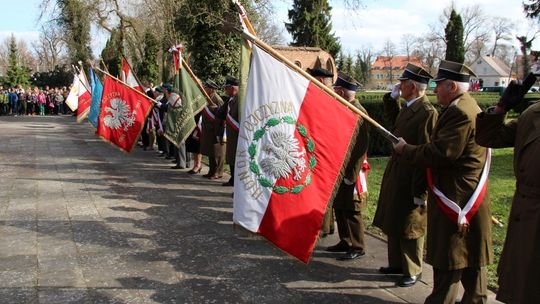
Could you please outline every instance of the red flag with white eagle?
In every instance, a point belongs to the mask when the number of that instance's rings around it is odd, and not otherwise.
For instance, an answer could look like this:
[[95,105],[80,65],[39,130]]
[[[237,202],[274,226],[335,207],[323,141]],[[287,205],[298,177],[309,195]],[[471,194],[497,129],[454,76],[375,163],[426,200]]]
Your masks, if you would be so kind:
[[122,55],[122,61],[121,80],[126,83],[131,87],[141,92],[143,92],[143,90],[130,65],[126,58]]
[[127,86],[107,75],[106,74],[105,78],[101,104],[101,108],[98,120],[98,126],[96,134],[106,141],[129,153],[135,145],[144,125],[144,121],[152,109],[153,103],[148,97],[132,88]]
[[340,173],[358,122],[360,118],[307,79],[277,60],[257,46],[253,46],[252,61],[248,83],[244,109],[240,126],[235,168],[234,211],[233,218],[234,222],[253,232],[259,233],[280,248],[307,264],[317,239],[327,204],[332,199],[339,186]]

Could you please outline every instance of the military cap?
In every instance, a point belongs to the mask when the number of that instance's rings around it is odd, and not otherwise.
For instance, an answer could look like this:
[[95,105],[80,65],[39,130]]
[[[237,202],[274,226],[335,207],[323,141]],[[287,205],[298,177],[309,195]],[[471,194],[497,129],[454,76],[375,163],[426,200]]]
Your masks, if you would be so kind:
[[437,76],[433,80],[436,82],[448,79],[460,82],[469,82],[470,77],[472,76],[476,77],[477,76],[469,67],[464,64],[446,60],[442,60],[438,70]]
[[419,66],[415,65],[411,63],[408,63],[402,75],[399,79],[400,80],[411,80],[426,84],[428,84],[429,80],[433,78],[425,69]]
[[314,68],[312,69],[308,68],[308,72],[309,72],[311,76],[316,77],[333,77],[334,75],[332,71],[326,69],[320,68]]
[[341,87],[351,91],[357,91],[358,89],[358,83],[351,77],[345,74],[341,73],[339,73],[338,77],[334,85],[334,86],[339,87]]
[[165,83],[161,85],[161,89],[163,90],[167,90],[168,92],[172,92],[173,90],[173,88],[171,84],[169,83]]
[[204,82],[204,86],[211,89],[217,89],[215,90],[219,89],[219,85],[218,85],[212,80],[209,79]]
[[162,86],[156,86],[154,89],[154,91],[156,91],[160,93],[163,93],[163,91],[161,87]]
[[225,85],[224,85],[225,87],[230,86],[239,86],[239,82],[236,78],[229,76],[226,77]]

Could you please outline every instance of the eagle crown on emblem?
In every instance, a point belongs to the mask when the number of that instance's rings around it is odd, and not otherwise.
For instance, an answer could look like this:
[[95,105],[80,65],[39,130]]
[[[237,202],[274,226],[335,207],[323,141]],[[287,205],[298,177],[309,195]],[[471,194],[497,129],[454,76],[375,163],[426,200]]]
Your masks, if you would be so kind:
[[123,127],[126,132],[134,123],[135,119],[136,111],[130,112],[129,104],[128,106],[125,101],[119,98],[113,98],[110,102],[110,107],[106,107],[105,111],[111,114],[104,117],[104,124],[108,127],[114,129],[118,129]]
[[260,163],[263,171],[276,178],[287,178],[294,170],[294,180],[300,180],[302,174],[306,168],[305,151],[303,147],[300,149],[298,140],[291,135],[283,131],[275,131],[270,133],[271,143],[264,144],[262,148],[265,152],[269,153],[271,156],[264,158]]

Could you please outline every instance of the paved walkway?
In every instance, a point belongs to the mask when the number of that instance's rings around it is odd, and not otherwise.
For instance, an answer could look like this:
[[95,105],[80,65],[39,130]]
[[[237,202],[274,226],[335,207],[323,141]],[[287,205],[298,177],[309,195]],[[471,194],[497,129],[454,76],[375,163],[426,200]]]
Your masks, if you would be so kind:
[[179,171],[170,170],[171,163],[139,149],[131,155],[126,155],[95,137],[89,124],[76,125],[72,116],[57,117],[0,117],[0,263],[0,303],[295,303],[421,303],[429,292],[432,275],[430,267],[425,268],[423,281],[410,288],[395,287],[394,278],[377,273],[377,269],[386,262],[386,247],[384,242],[372,237],[367,237],[368,255],[353,262],[337,262],[334,255],[321,249],[336,242],[336,236],[325,239],[318,246],[309,265],[298,262],[258,237],[233,228],[231,190],[220,186],[218,181],[211,181]]

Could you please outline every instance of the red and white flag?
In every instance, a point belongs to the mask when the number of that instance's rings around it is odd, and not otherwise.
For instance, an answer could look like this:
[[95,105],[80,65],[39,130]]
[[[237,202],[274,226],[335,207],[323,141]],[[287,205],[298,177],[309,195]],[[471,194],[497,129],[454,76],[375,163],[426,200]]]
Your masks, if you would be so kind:
[[151,100],[143,94],[106,75],[105,79],[101,104],[101,108],[98,120],[98,126],[96,134],[106,141],[129,153],[135,145],[144,125],[144,121],[152,109],[153,104]]
[[122,56],[122,63],[121,80],[126,83],[131,87],[141,92],[143,92],[143,91],[136,77],[133,72],[129,63],[126,58]]
[[91,96],[90,87],[83,71],[81,70],[78,74],[74,75],[73,82],[69,93],[66,99],[66,103],[71,110],[72,111],[77,111],[77,122],[82,122],[86,118],[89,113],[90,108],[91,104]]
[[78,105],[77,114],[77,122],[81,123],[88,115],[89,113],[92,101],[92,97],[89,83],[82,69],[81,70],[78,77],[79,79]]
[[173,58],[173,62],[175,67],[175,74],[178,74],[180,69],[181,69],[182,55],[183,46],[182,44],[178,44],[169,48],[168,52],[172,54]]
[[254,45],[252,63],[248,82],[246,100],[241,122],[236,156],[234,188],[234,222],[253,232],[259,233],[280,248],[307,264],[318,236],[327,204],[337,189],[341,170],[359,117],[308,80]]

